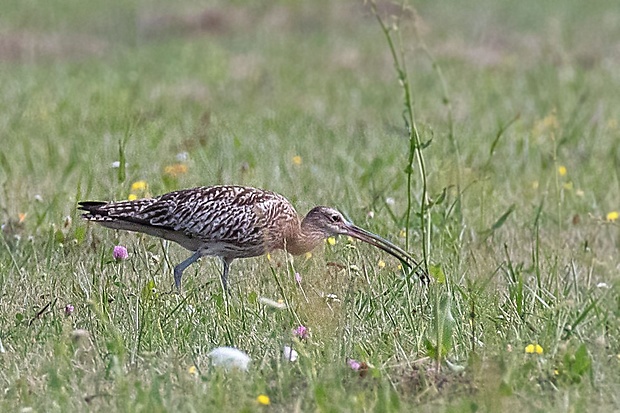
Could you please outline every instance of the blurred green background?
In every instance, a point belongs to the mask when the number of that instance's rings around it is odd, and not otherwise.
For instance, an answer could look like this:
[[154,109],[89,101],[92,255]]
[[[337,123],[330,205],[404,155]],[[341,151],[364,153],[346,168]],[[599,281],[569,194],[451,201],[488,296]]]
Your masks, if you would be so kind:
[[[187,297],[148,292],[171,290],[171,267],[187,253],[151,238],[117,233],[80,222],[75,203],[89,199],[127,199],[134,181],[147,182],[146,196],[192,186],[222,184],[253,185],[285,194],[303,214],[317,203],[336,206],[359,224],[401,244],[406,206],[406,167],[409,144],[403,116],[402,94],[387,44],[368,4],[361,1],[263,2],[4,0],[0,17],[0,279],[0,338],[7,352],[0,355],[1,410],[65,411],[71,409],[158,410],[255,411],[258,392],[269,394],[276,411],[409,411],[415,405],[431,411],[496,411],[519,406],[545,411],[587,410],[593,399],[604,409],[618,409],[615,374],[618,362],[618,230],[620,150],[620,11],[616,1],[512,2],[489,1],[411,2],[411,9],[381,1],[378,12],[398,28],[411,82],[416,117],[426,148],[430,197],[444,200],[432,210],[432,262],[446,274],[447,282],[408,295],[394,263],[378,267],[382,253],[342,242],[295,264],[309,284],[309,302],[296,288],[281,256],[277,265],[264,258],[235,262],[230,274],[236,285],[228,308],[216,282],[219,263],[206,259],[187,275]],[[468,367],[464,375],[432,373],[416,363],[430,354],[422,342],[431,332],[442,295],[451,296],[456,324],[449,358]],[[235,345],[254,357],[255,369],[242,378],[210,371],[205,354],[215,345]],[[315,333],[300,362],[292,368],[277,364],[280,344],[295,321],[309,325]],[[256,302],[258,297],[287,298],[295,304],[292,313],[271,313]],[[348,356],[374,363],[372,378],[361,382],[346,368]],[[129,246],[133,259],[121,264],[111,262],[111,248],[120,242]],[[537,341],[544,345],[544,357],[523,360],[523,347]],[[90,344],[82,348],[70,339],[76,329],[88,330]],[[412,252],[419,257],[420,221],[412,220]],[[432,58],[441,69],[449,92],[446,100]],[[414,174],[414,199],[417,205],[421,195],[420,177]],[[68,302],[76,306],[76,314],[67,318],[62,311]],[[195,363],[201,369],[197,381],[186,372]],[[337,305],[323,299],[328,292],[343,298]],[[587,360],[592,368],[576,368],[574,360]],[[325,262],[347,268],[339,272]],[[188,304],[198,312],[181,312]],[[476,352],[475,339],[485,343]],[[282,276],[282,289],[273,281]]]

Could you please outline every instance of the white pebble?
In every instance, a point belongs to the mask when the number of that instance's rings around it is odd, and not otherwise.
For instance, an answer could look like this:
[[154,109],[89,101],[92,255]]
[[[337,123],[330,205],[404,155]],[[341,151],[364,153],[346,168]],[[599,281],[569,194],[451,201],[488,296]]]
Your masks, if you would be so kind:
[[247,354],[235,348],[229,347],[217,347],[207,354],[211,359],[213,365],[223,367],[228,370],[235,369],[246,371],[248,370],[248,366],[251,359]]
[[284,346],[283,351],[283,359],[287,361],[293,362],[297,360],[298,358],[298,353],[293,349],[289,346]]

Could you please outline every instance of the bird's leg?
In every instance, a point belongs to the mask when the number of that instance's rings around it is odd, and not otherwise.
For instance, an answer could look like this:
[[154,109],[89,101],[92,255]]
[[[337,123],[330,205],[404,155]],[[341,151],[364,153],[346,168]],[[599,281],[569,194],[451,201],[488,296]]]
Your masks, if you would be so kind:
[[181,280],[183,271],[189,266],[198,260],[202,255],[199,249],[193,255],[179,264],[174,268],[174,274],[175,286],[179,291],[181,287]]
[[230,265],[234,258],[221,257],[223,264],[223,268],[221,276],[221,280],[223,299],[225,307],[225,312],[227,317],[230,317],[229,301],[229,292],[227,284],[227,278],[229,270]]
[[228,286],[227,279],[229,271],[230,264],[232,263],[233,259],[234,258],[222,257],[223,266],[223,270],[221,276],[221,280],[223,289],[227,292]]

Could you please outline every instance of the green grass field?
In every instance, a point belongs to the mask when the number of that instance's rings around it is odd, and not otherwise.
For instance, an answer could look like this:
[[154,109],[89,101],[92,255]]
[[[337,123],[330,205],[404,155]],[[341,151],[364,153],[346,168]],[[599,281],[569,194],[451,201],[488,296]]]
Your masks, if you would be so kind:
[[[408,206],[408,159],[410,148],[403,96],[387,41],[368,4],[361,1],[177,2],[120,0],[105,2],[4,0],[0,24],[0,411],[170,411],[379,412],[620,411],[620,277],[618,214],[620,207],[620,11],[615,0],[580,2],[415,1],[415,13],[381,2],[379,11],[389,25],[400,15],[394,44],[405,56],[416,124],[423,146],[429,210],[422,214],[423,182],[416,159],[411,172],[411,210]],[[293,261],[282,253],[232,263],[230,296],[221,292],[218,259],[205,258],[185,271],[183,294],[173,292],[172,267],[190,254],[179,246],[146,236],[117,232],[81,221],[76,202],[156,195],[176,189],[213,184],[244,184],[284,193],[302,215],[315,205],[334,205],[361,226],[394,241],[422,260],[424,234],[433,281],[427,286],[402,273],[396,260],[373,247],[341,238]],[[234,346],[252,357],[248,372],[212,365],[208,352],[219,346]],[[130,258],[116,262],[111,255],[115,245],[126,245]],[[282,358],[283,346],[291,346],[300,356],[293,362]],[[309,328],[310,337],[299,340],[292,333],[300,324]],[[282,300],[285,310],[266,305],[263,298]],[[355,371],[348,360],[364,363]]]

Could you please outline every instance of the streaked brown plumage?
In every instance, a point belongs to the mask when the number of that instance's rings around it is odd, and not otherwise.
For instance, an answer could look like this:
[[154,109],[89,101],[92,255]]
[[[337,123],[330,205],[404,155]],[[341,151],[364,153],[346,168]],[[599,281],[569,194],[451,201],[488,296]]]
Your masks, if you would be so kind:
[[423,275],[418,264],[409,254],[393,244],[348,222],[336,209],[317,205],[302,220],[289,201],[280,194],[256,188],[237,186],[211,186],[175,191],[153,198],[130,201],[109,202],[89,201],[79,203],[79,208],[87,212],[81,216],[109,228],[140,232],[173,241],[195,253],[174,268],[175,285],[180,289],[183,270],[203,256],[218,256],[223,262],[222,282],[225,288],[230,264],[234,259],[258,256],[281,248],[296,256],[311,251],[327,237],[335,235],[349,235],[379,248],[398,258],[404,265]]

